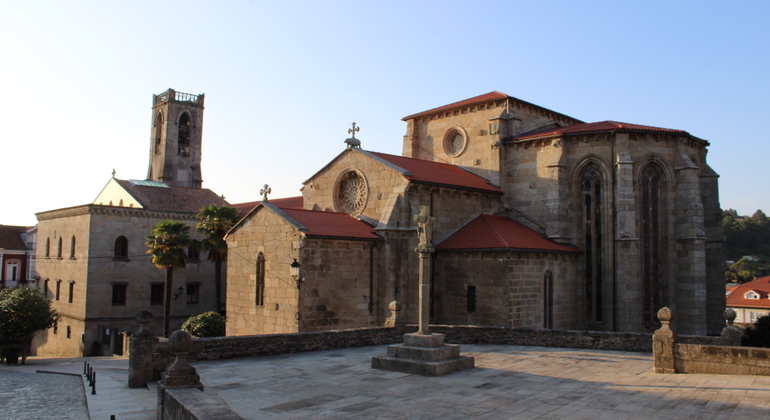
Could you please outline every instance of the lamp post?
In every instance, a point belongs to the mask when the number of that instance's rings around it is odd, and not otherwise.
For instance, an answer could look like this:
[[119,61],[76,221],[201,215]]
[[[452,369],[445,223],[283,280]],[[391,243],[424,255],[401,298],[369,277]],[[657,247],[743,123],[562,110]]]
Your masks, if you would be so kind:
[[301,268],[300,262],[299,264],[297,260],[296,257],[290,265],[290,273],[292,277],[296,282],[297,284],[297,288],[300,289],[301,284],[303,280],[300,276],[300,266]]
[[180,286],[177,290],[173,297],[174,300],[178,299],[179,295],[180,297],[184,291],[184,289]]

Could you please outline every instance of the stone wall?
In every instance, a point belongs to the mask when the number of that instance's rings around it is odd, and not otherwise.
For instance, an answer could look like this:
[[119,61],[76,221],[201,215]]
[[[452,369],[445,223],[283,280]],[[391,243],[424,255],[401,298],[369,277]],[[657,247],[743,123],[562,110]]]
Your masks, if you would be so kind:
[[203,420],[207,419],[230,420],[242,420],[243,417],[234,412],[216,392],[209,391],[205,393],[199,389],[193,388],[170,388],[165,390],[162,394],[163,401],[161,405],[162,411],[158,418],[164,420]]
[[676,344],[676,358],[675,364],[677,373],[708,374],[749,375],[761,375],[770,376],[770,349],[762,348],[715,346],[684,344]]

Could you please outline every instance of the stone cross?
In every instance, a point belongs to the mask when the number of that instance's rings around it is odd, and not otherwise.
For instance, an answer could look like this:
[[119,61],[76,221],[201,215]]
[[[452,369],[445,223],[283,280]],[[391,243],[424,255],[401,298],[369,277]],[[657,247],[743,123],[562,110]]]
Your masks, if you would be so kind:
[[262,200],[263,202],[267,202],[268,200],[268,193],[269,195],[271,193],[271,189],[268,184],[264,184],[263,188],[260,191],[260,195],[262,195]]
[[429,206],[421,206],[420,214],[413,216],[418,225],[418,234],[420,242],[416,250],[419,254],[419,326],[417,334],[430,335],[429,326],[430,286],[431,258],[431,254],[434,250],[432,247],[432,225],[435,217],[429,216]]
[[116,172],[116,171],[114,168],[112,171],[112,178],[115,178]]
[[360,127],[356,127],[356,123],[354,121],[352,124],[352,128],[348,130],[348,133],[351,134],[353,139],[355,139],[355,133],[360,131]]

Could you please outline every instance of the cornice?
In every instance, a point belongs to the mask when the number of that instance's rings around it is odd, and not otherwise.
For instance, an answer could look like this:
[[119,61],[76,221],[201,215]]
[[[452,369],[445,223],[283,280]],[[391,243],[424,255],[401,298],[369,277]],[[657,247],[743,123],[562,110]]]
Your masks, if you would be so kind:
[[193,221],[197,220],[197,213],[162,211],[156,211],[137,208],[111,206],[92,204],[59,209],[44,212],[36,213],[37,220],[40,221],[71,217],[89,214],[95,215],[129,217],[150,218],[154,218]]

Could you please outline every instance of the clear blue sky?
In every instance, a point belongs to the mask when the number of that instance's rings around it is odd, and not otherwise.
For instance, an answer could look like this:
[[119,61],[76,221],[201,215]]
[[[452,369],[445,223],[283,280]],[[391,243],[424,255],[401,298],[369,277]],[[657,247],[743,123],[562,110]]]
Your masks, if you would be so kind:
[[354,120],[359,127],[364,149],[400,155],[406,115],[496,90],[588,122],[611,120],[680,129],[711,142],[708,162],[720,175],[721,205],[747,215],[758,209],[770,212],[770,177],[767,170],[770,147],[765,130],[770,112],[770,1],[658,1],[261,1],[241,2],[153,1],[109,2],[0,0],[0,141],[2,145],[0,224],[35,225],[35,212],[90,203],[108,181],[113,167],[121,179],[145,179],[149,157],[152,95],[170,88],[189,93],[206,93],[202,171],[205,185],[235,203],[257,200],[263,183],[271,184],[274,198],[298,195],[301,183],[344,149],[347,130]]

